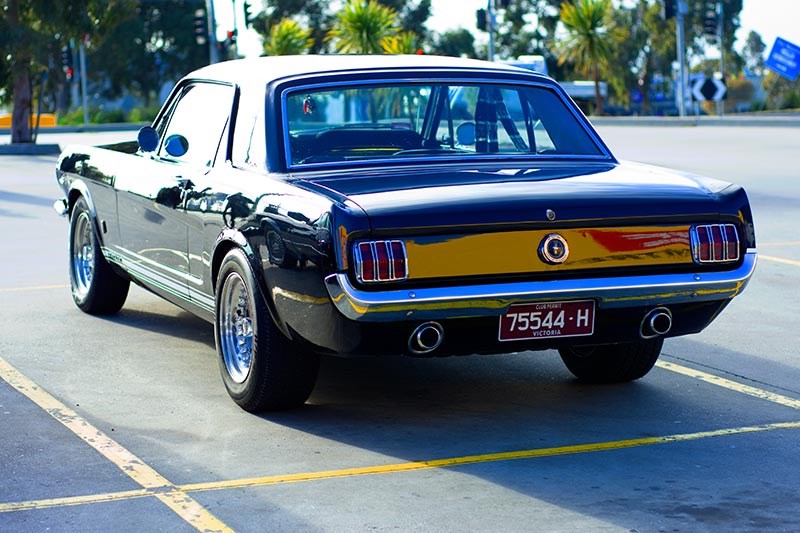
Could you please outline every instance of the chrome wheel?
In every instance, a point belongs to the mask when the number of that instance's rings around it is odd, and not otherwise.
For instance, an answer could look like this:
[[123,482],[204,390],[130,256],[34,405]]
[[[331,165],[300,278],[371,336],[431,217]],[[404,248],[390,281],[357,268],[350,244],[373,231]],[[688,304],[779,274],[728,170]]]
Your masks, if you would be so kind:
[[94,276],[95,252],[94,240],[92,222],[87,212],[83,211],[77,215],[78,217],[75,223],[73,235],[72,250],[73,288],[74,292],[81,298],[85,297],[91,287]]
[[221,299],[219,303],[219,340],[226,371],[234,382],[241,384],[248,378],[253,359],[253,303],[244,281],[238,273],[232,272],[225,280],[221,292]]

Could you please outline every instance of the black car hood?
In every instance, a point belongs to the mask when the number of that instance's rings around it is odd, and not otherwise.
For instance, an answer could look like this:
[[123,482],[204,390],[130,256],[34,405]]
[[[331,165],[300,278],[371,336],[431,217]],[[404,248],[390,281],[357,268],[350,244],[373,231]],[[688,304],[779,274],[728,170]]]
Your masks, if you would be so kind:
[[729,183],[634,163],[607,164],[570,163],[544,165],[534,168],[463,167],[399,169],[374,169],[342,175],[321,175],[304,177],[301,181],[309,188],[326,194],[345,197],[359,206],[368,214],[374,230],[386,229],[533,223],[547,223],[547,210],[552,211],[560,223],[599,220],[623,220],[666,218],[671,219],[719,215]]

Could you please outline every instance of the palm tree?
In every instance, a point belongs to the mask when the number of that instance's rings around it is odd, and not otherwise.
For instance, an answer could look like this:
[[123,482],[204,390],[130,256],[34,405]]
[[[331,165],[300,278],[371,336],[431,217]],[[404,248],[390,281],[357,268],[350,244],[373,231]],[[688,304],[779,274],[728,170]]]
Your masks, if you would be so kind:
[[612,10],[611,0],[574,0],[562,4],[560,11],[560,20],[564,25],[568,35],[559,45],[559,65],[570,61],[587,76],[591,76],[595,84],[596,114],[603,115],[603,101],[599,86],[601,71],[607,70],[609,60],[611,53],[609,45],[610,39],[608,32]]
[[314,42],[313,38],[311,38],[311,30],[302,28],[298,23],[290,19],[284,19],[272,26],[267,39],[264,44],[264,51],[266,55],[296,55],[304,53],[310,49]]
[[399,29],[399,19],[396,11],[373,0],[349,0],[336,16],[333,28],[327,34],[326,41],[332,41],[336,51],[340,53],[373,54],[379,54],[383,52],[383,43],[386,38],[397,36]]
[[417,35],[411,31],[403,31],[394,36],[388,36],[381,41],[383,52],[387,54],[417,54],[420,49],[417,45]]

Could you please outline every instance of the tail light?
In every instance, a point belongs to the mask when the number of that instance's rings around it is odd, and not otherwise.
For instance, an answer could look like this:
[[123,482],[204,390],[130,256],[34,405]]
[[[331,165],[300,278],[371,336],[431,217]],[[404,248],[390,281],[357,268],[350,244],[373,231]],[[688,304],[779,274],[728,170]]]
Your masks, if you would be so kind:
[[740,246],[738,233],[735,225],[731,224],[694,225],[691,229],[691,238],[693,259],[697,263],[718,263],[738,261]]
[[366,283],[404,280],[408,277],[406,250],[403,241],[397,240],[389,240],[387,241],[367,241],[356,243],[354,250],[354,260],[356,276],[358,281]]

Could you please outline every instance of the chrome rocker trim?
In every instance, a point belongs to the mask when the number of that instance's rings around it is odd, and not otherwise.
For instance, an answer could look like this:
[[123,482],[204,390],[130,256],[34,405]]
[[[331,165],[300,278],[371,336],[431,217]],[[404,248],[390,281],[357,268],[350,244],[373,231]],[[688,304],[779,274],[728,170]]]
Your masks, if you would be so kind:
[[360,290],[352,285],[347,275],[343,273],[332,274],[325,279],[326,287],[335,306],[344,316],[354,321],[383,322],[402,320],[423,320],[485,316],[500,316],[511,304],[594,298],[600,308],[616,308],[663,305],[731,299],[743,290],[753,274],[757,261],[757,251],[752,249],[747,251],[740,266],[732,271],[719,272],[643,275],[620,278],[597,278],[471,285],[451,287],[392,290],[376,292]]

